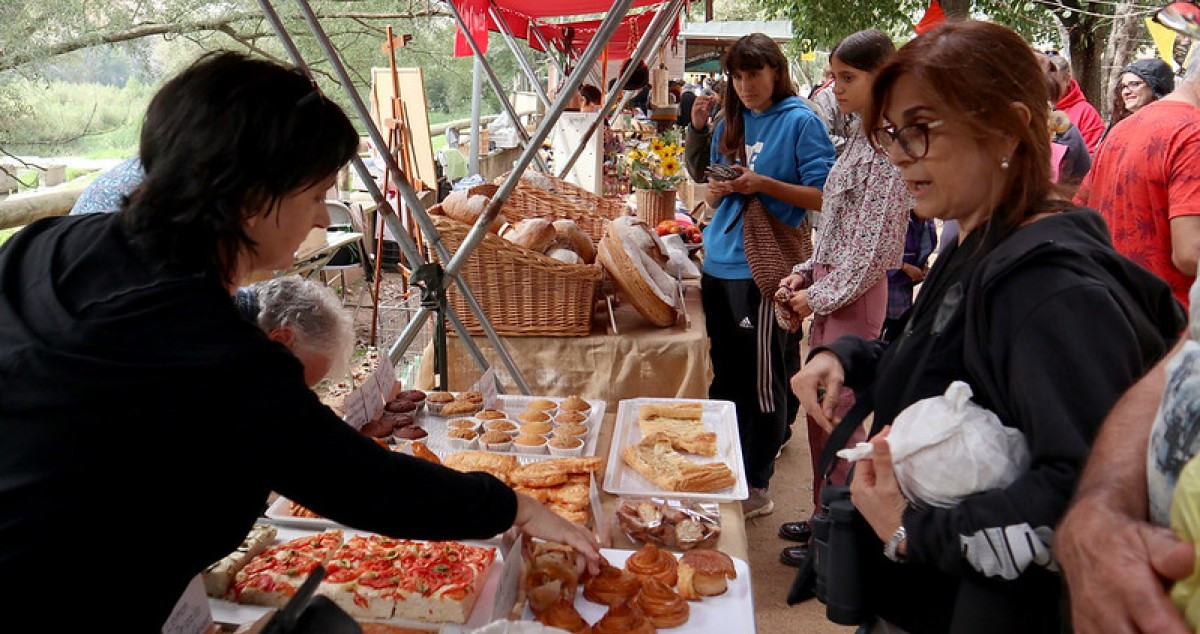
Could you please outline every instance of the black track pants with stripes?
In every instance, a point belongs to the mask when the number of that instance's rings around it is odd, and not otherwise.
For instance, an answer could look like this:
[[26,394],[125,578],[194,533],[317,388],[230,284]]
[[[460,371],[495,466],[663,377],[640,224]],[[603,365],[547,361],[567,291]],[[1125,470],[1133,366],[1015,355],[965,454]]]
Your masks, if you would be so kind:
[[788,425],[796,415],[799,403],[789,388],[790,377],[800,369],[799,333],[787,333],[776,324],[770,302],[763,302],[759,291],[752,280],[725,280],[705,274],[702,279],[702,301],[706,319],[714,377],[709,389],[709,398],[732,401],[736,406],[740,438],[748,485],[757,488],[767,488],[774,471],[774,461],[784,439]]

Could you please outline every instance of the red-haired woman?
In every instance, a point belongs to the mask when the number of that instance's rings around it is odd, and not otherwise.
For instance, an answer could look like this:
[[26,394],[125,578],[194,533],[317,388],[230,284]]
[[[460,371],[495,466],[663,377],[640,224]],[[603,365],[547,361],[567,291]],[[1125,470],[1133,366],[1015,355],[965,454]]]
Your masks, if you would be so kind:
[[714,376],[708,396],[735,402],[750,499],[742,503],[747,518],[770,513],[773,505],[766,490],[788,425],[798,411],[798,402],[788,389],[788,379],[799,367],[799,335],[785,332],[776,325],[771,301],[764,302],[752,279],[743,244],[742,213],[748,195],[757,195],[766,210],[788,226],[800,227],[810,209],[821,208],[821,189],[836,155],[820,120],[795,94],[785,57],[776,42],[759,32],[739,38],[726,53],[722,65],[731,77],[724,98],[725,117],[714,129],[710,162],[732,165],[742,174],[734,180],[709,183],[705,202],[716,211],[704,235],[706,248],[702,289]]
[[[1054,529],[1064,512],[1097,428],[1115,400],[1165,352],[1183,324],[1167,285],[1113,251],[1098,213],[1070,205],[1050,184],[1045,83],[1028,80],[1041,73],[1030,46],[1012,31],[994,24],[967,21],[944,25],[909,42],[880,70],[863,123],[875,144],[899,167],[921,217],[959,221],[960,239],[940,254],[901,333],[889,342],[846,337],[818,350],[792,382],[806,410],[827,427],[843,383],[874,400],[873,457],[860,462],[851,481],[852,501],[874,533],[876,550],[862,551],[868,613],[910,632],[1059,632],[1063,583],[1051,547]],[[1008,486],[972,494],[948,509],[907,500],[896,483],[886,437],[895,415],[915,401],[941,394],[954,379],[968,382],[977,402],[1024,435],[1031,453],[1030,467]]]

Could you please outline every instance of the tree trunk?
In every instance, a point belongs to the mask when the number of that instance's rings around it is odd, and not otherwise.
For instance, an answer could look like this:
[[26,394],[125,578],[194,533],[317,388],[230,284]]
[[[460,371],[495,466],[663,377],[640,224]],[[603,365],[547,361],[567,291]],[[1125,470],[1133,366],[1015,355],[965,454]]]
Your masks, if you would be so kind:
[[938,0],[948,20],[963,20],[968,18],[971,4],[971,0]]
[[1111,19],[1074,13],[1072,19],[1063,20],[1069,34],[1070,56],[1074,76],[1088,101],[1095,106],[1103,102],[1104,96],[1102,69],[1103,45],[1109,35],[1111,28]]
[[1120,69],[1133,58],[1142,26],[1142,21],[1139,15],[1134,14],[1134,2],[1123,1],[1116,6],[1112,27],[1104,53],[1101,66],[1103,92],[1099,100],[1093,102],[1106,120],[1110,120],[1116,86],[1120,78]]

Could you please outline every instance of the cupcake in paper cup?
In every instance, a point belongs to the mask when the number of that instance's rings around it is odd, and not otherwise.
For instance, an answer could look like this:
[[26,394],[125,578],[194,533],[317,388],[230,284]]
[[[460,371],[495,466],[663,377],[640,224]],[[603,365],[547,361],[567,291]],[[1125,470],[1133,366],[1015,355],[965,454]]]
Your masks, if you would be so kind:
[[513,444],[513,436],[509,433],[497,431],[488,431],[479,437],[480,447],[488,451],[499,452],[506,452],[511,451]]
[[576,412],[586,416],[590,415],[592,407],[590,403],[576,395],[570,395],[558,404],[558,412]]
[[483,423],[481,428],[486,432],[499,432],[508,434],[511,437],[517,435],[518,431],[518,426],[514,422],[507,420],[491,420]]
[[447,444],[452,448],[459,451],[469,450],[473,450],[477,448],[479,435],[474,429],[450,429],[447,434]]
[[561,410],[553,417],[553,423],[557,425],[564,425],[568,424],[585,425],[589,419],[586,414],[570,410]]
[[573,436],[554,437],[548,441],[547,445],[550,455],[557,457],[578,457],[582,456],[585,443],[581,437]]
[[539,455],[545,455],[547,446],[547,440],[544,436],[529,434],[520,434],[513,441],[513,447],[516,452],[524,454]]
[[448,433],[457,430],[469,430],[477,433],[480,428],[480,424],[477,420],[469,418],[456,418],[448,421],[447,424]]
[[426,410],[431,414],[439,417],[442,413],[442,409],[449,403],[455,401],[454,397],[451,393],[442,391],[435,391],[427,394],[426,401]]

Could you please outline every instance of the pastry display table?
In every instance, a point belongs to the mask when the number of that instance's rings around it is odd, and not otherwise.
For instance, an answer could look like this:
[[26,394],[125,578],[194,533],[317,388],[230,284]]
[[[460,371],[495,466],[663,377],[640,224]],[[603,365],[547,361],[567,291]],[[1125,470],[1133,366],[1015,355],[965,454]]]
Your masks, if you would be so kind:
[[[618,401],[636,397],[705,398],[712,374],[698,282],[687,282],[685,286],[685,306],[691,324],[680,323],[668,328],[651,327],[627,301],[613,307],[618,334],[613,334],[607,309],[597,312],[591,336],[583,337],[506,337],[504,341],[516,365],[522,372],[534,395],[565,396],[572,394],[606,401],[609,411],[615,412]],[[457,336],[449,336],[449,390],[454,391],[467,390],[478,380],[481,371]],[[510,393],[514,389],[504,366],[485,337],[474,337],[475,341]],[[424,351],[414,387],[428,391],[433,385],[433,353],[430,345]]]

